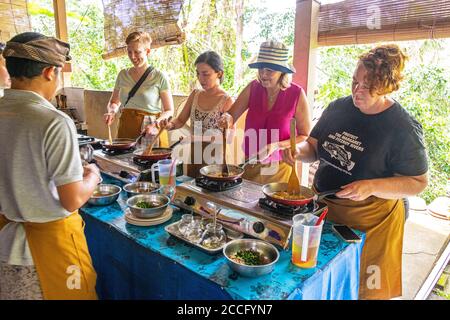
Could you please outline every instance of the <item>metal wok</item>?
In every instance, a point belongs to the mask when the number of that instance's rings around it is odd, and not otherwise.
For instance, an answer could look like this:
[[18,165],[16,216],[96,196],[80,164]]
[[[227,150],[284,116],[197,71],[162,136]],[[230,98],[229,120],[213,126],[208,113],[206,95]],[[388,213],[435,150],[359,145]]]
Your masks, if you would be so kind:
[[178,145],[183,139],[183,137],[180,137],[178,141],[177,141],[168,148],[153,148],[151,154],[147,155],[142,155],[145,150],[145,149],[141,150],[137,150],[133,152],[134,157],[141,160],[147,160],[156,161],[166,159],[170,157],[174,147]]
[[315,194],[316,193],[311,189],[300,185],[300,191],[301,199],[293,199],[285,198],[278,196],[273,196],[277,192],[287,192],[288,188],[288,183],[271,183],[265,184],[262,188],[264,195],[269,199],[277,203],[293,206],[302,206],[307,204],[313,201],[319,201],[328,195],[333,195],[342,189],[336,189]]
[[243,163],[239,165],[226,165],[228,168],[228,175],[223,175],[225,165],[223,164],[210,165],[202,167],[199,172],[205,177],[211,180],[220,181],[228,181],[235,180],[239,178],[244,174],[245,170],[244,171],[245,166],[251,162],[251,161],[256,159],[256,157],[251,157]]

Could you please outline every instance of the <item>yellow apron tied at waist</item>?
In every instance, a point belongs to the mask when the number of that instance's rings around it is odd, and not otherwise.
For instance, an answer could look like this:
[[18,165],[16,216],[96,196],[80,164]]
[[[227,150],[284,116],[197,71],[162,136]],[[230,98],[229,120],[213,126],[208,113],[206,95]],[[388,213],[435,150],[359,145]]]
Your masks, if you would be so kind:
[[[145,116],[152,116],[159,117],[162,113],[152,113],[134,109],[129,109],[126,108],[122,110],[119,122],[117,138],[123,138],[136,139],[140,135],[141,131],[141,127]],[[159,146],[163,148],[169,147],[169,136],[166,130],[159,135]]]
[[[28,243],[39,279],[44,298],[47,300],[94,300],[98,298],[95,290],[96,280],[96,273],[93,267],[86,240],[84,233],[84,223],[77,211],[67,217],[59,220],[43,223],[38,223],[24,222],[23,225],[25,230]],[[0,229],[5,225],[10,222],[5,216],[0,214]]]
[[[245,171],[242,178],[258,183],[262,185],[269,183],[276,182],[288,182],[292,169],[290,165],[284,162],[280,161],[281,162],[274,162],[266,164],[259,164],[261,163],[253,164],[249,164],[245,166]],[[268,174],[264,174],[266,170]],[[274,171],[273,173],[269,171]]]
[[402,295],[402,256],[405,210],[402,199],[391,200],[383,199],[372,196],[362,201],[354,201],[347,199],[332,199],[326,198],[322,201],[329,207],[327,219],[335,223],[343,224],[366,233],[366,238],[361,255],[360,268],[360,276],[359,299],[388,299]]

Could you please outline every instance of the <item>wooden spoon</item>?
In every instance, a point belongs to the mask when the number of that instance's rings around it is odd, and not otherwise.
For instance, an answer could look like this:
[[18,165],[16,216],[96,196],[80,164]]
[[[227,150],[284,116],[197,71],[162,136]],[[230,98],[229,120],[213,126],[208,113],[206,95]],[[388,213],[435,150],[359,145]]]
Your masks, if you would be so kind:
[[161,128],[157,135],[155,137],[151,144],[148,146],[142,154],[142,155],[146,156],[151,155],[153,147],[157,140],[161,134],[165,129],[166,128]]
[[[292,164],[292,169],[291,174],[288,181],[288,187],[287,192],[290,194],[300,194],[300,185],[299,180],[297,174],[297,164],[295,160],[293,166]],[[294,156],[296,147],[295,148],[296,142],[295,144],[296,138],[296,122],[295,118],[292,118],[290,124],[290,136],[291,152]]]
[[109,140],[109,144],[112,145],[113,143],[111,131],[110,125],[108,125]]
[[225,127],[223,130],[223,167],[222,176],[224,177],[228,177],[229,175],[229,170],[228,166],[226,162],[226,136],[227,130]]

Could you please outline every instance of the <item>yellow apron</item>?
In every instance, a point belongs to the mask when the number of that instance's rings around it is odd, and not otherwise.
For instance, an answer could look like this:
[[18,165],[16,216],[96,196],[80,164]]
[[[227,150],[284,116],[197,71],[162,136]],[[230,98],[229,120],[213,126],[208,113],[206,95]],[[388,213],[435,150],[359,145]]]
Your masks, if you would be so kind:
[[[210,165],[205,162],[204,155],[205,148],[206,148],[212,143],[203,141],[201,142],[191,142],[190,155],[189,162],[186,167],[187,170],[186,175],[190,177],[196,178],[200,176],[200,169],[205,166]],[[195,163],[195,152],[201,150],[201,163]],[[213,148],[211,151],[211,157],[215,158],[217,150]],[[220,155],[218,155],[218,159],[222,160],[222,153],[220,149]],[[199,158],[199,155],[196,156]],[[200,145],[202,146],[197,146]]]
[[[93,300],[97,299],[95,288],[96,282],[96,273],[93,268],[84,233],[84,223],[78,212],[75,212],[66,218],[46,223],[37,223],[23,222],[28,243],[38,275],[44,299],[49,300]],[[9,222],[4,215],[0,214],[0,229]]]
[[331,199],[327,198],[323,200],[329,208],[328,219],[336,223],[343,224],[366,233],[366,238],[360,259],[360,276],[359,299],[388,299],[402,295],[402,256],[405,210],[403,200],[387,200],[371,196],[363,201],[354,201],[346,199]]
[[[141,131],[141,127],[145,116],[154,116],[159,117],[161,113],[152,113],[134,109],[130,109],[124,108],[120,117],[117,138],[123,138],[136,139],[140,135]],[[164,131],[159,137],[159,146],[163,148],[169,147],[169,139],[168,132]]]
[[278,162],[278,167],[277,171],[272,174],[266,175],[262,175],[260,171],[264,168],[268,169],[267,168],[271,166],[275,166],[277,162],[273,162],[270,164],[249,164],[245,166],[245,171],[242,177],[245,179],[264,185],[265,184],[275,182],[288,182],[291,173],[292,167],[283,161]]

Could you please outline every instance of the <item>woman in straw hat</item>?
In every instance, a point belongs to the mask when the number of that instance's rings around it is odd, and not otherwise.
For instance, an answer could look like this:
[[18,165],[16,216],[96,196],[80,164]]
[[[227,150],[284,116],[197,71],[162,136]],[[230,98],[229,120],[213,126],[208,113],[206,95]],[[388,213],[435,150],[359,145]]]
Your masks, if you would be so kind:
[[[128,56],[134,67],[127,69],[121,70],[117,78],[114,89],[107,107],[107,112],[105,115],[106,124],[110,125],[121,108],[121,113],[117,137],[120,138],[137,138],[141,132],[145,118],[150,118],[157,126],[159,122],[172,116],[174,108],[168,80],[166,76],[161,72],[150,66],[147,60],[151,50],[150,46],[152,42],[151,36],[145,32],[137,31],[129,34],[126,39]],[[169,140],[166,132],[160,135],[159,144],[162,147],[169,147]]]
[[221,117],[221,125],[230,129],[244,112],[248,110],[245,125],[244,150],[246,158],[258,157],[260,163],[246,166],[244,178],[263,184],[272,182],[287,181],[291,172],[292,167],[281,161],[281,149],[290,146],[290,120],[295,117],[297,130],[296,142],[300,142],[306,139],[310,132],[311,124],[308,105],[304,91],[299,85],[292,83],[290,75],[295,72],[294,68],[288,64],[288,50],[284,44],[276,41],[269,41],[261,44],[256,63],[249,64],[250,68],[258,69],[257,79],[248,84],[240,94],[230,110]]

